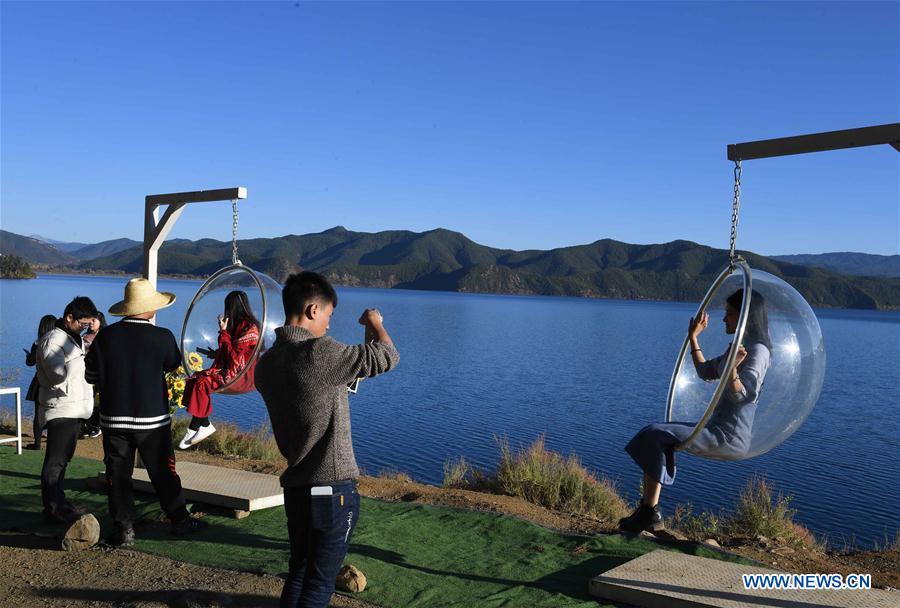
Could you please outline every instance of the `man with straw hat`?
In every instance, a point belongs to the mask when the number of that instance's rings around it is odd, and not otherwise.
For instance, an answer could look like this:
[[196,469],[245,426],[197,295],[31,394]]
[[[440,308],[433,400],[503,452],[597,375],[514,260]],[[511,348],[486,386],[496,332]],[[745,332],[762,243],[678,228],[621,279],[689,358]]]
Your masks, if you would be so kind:
[[139,453],[164,511],[171,521],[173,534],[184,535],[206,525],[189,517],[180,480],[176,471],[164,374],[178,368],[181,363],[181,354],[172,332],[151,323],[157,310],[170,306],[177,299],[173,293],[158,292],[147,279],[137,278],[127,282],[124,299],[109,308],[109,314],[125,318],[98,333],[87,356],[85,375],[88,381],[96,385],[100,394],[100,423],[102,427],[110,512],[116,527],[111,544],[130,545],[134,543],[133,517],[134,509],[131,478],[133,473],[135,450]]

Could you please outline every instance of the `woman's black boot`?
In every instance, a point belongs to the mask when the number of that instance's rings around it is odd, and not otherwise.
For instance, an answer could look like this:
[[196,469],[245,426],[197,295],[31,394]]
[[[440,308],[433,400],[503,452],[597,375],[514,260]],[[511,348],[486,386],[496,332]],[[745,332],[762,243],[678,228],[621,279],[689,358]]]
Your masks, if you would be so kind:
[[662,515],[658,505],[651,507],[641,503],[635,511],[629,516],[619,520],[619,529],[624,532],[638,533],[645,530],[647,531],[656,532],[664,528],[664,524]]

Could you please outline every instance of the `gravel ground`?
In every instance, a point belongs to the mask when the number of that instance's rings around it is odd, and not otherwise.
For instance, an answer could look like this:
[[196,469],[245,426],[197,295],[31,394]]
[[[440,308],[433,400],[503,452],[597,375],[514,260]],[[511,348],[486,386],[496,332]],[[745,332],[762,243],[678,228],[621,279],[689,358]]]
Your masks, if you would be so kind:
[[[283,580],[274,576],[244,573],[194,565],[131,550],[97,546],[89,550],[68,552],[58,550],[55,538],[15,533],[0,533],[0,586],[3,606],[28,608],[47,607],[184,608],[252,607],[256,608],[277,607]],[[335,594],[331,606],[346,608],[367,608],[375,605]]]

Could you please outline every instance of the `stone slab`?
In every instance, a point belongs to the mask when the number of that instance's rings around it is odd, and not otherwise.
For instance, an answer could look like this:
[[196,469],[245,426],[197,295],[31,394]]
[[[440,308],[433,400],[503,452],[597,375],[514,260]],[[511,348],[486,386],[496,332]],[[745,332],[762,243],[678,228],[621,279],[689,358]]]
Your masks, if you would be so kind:
[[704,607],[727,608],[815,608],[900,608],[900,593],[878,590],[744,590],[741,574],[776,574],[780,572],[757,567],[737,564],[662,550],[656,550],[599,575],[589,582],[589,593],[594,597],[642,608],[683,608]]
[[[176,469],[181,480],[186,499],[232,510],[247,512],[283,505],[284,501],[283,491],[277,476],[189,462],[181,461],[176,463]],[[155,493],[145,468],[136,468],[132,477],[134,489],[142,492]],[[105,473],[100,473],[101,477],[105,480]]]

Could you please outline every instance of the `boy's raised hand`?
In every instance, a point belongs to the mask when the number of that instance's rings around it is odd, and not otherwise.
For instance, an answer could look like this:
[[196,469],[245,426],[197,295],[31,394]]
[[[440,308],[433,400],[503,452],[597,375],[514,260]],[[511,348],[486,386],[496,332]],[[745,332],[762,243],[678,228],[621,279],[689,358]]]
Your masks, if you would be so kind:
[[392,340],[383,326],[383,317],[377,309],[366,309],[362,314],[359,320],[360,324],[365,326],[365,343],[376,341],[388,344],[392,344]]
[[383,323],[383,317],[377,309],[365,309],[358,322],[362,325],[370,326],[374,327]]

